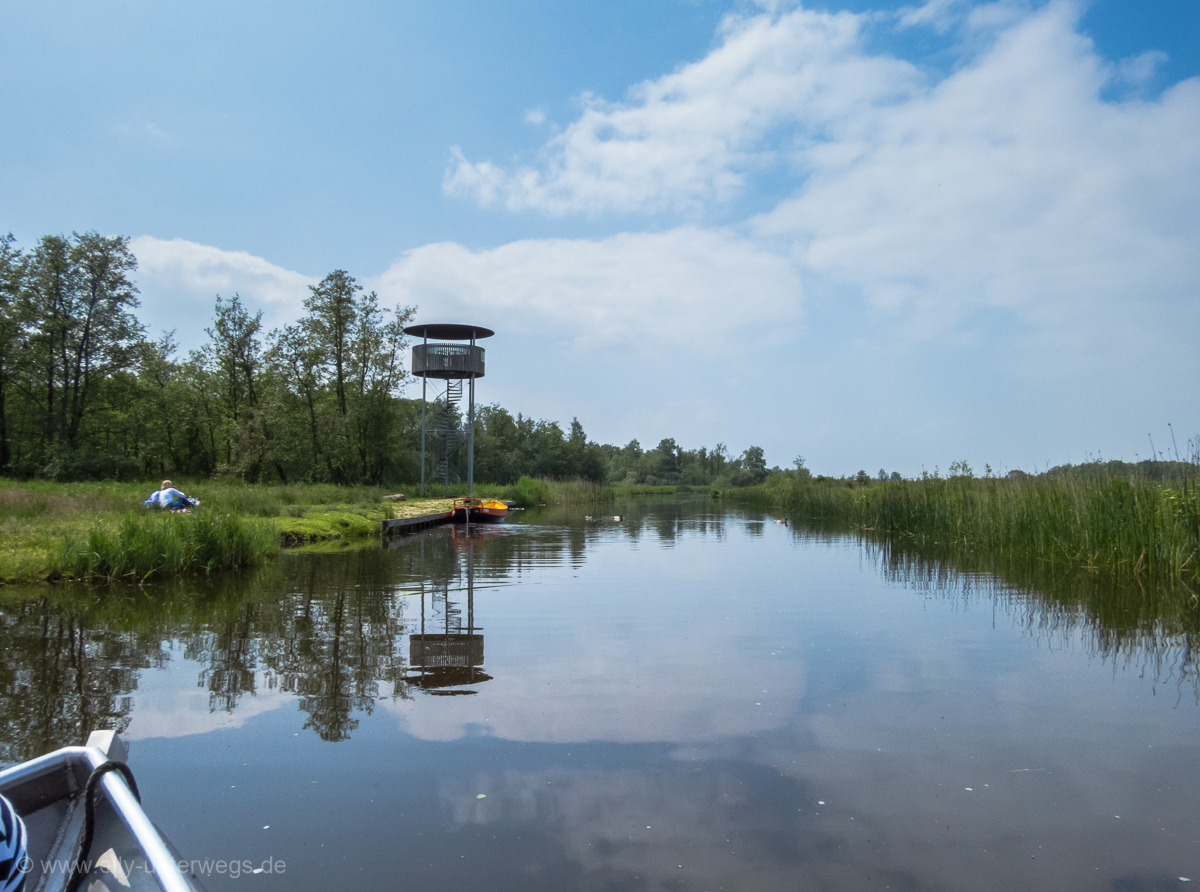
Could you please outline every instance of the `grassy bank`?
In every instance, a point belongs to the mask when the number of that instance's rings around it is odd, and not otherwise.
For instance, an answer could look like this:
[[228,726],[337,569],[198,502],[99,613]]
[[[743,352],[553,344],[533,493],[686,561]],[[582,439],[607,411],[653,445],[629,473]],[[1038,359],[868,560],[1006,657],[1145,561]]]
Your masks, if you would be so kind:
[[1185,481],[1177,487],[1117,477],[1094,479],[1061,476],[1027,477],[1019,479],[936,478],[853,484],[848,481],[811,482],[794,478],[770,479],[762,486],[722,493],[728,501],[777,508],[798,519],[850,526],[878,537],[904,537],[917,547],[936,547],[971,554],[986,554],[1006,562],[1024,561],[1107,574],[1117,578],[1151,579],[1194,587],[1200,583],[1200,495],[1194,482]]
[[91,580],[142,579],[190,572],[240,569],[260,564],[279,549],[279,537],[275,530],[264,521],[248,521],[233,513],[200,512],[160,515],[131,511],[114,527],[101,522],[95,523],[86,536],[64,536],[58,551],[50,555],[52,577]]
[[156,484],[19,482],[0,480],[0,582],[63,578],[109,578],[226,569],[260,563],[282,546],[379,536],[380,520],[449,509],[449,499],[393,501],[385,499],[397,490],[373,487],[340,487],[329,485],[252,485],[178,480],[177,486],[203,502],[201,508],[187,515],[171,515],[139,508]]
[[[382,520],[450,510],[453,496],[466,495],[463,484],[451,488],[451,498],[443,498],[441,486],[427,486],[427,493],[438,498],[418,498],[416,487],[346,487],[324,484],[268,485],[176,480],[176,486],[202,502],[201,508],[187,515],[164,514],[139,508],[158,483],[59,483],[0,480],[0,583],[65,578],[107,579],[200,572],[258,564],[279,548],[326,542],[354,542],[378,537]],[[588,504],[612,499],[611,491],[587,481],[554,481],[525,478],[516,486],[476,485],[476,496],[516,500],[521,504]],[[388,497],[405,494],[403,502]]]

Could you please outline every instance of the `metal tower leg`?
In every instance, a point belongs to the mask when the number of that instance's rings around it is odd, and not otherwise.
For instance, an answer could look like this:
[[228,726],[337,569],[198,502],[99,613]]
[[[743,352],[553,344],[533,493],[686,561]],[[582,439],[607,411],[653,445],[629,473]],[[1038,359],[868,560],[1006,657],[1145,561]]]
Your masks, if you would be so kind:
[[426,422],[426,392],[427,380],[424,376],[422,379],[422,402],[421,425],[421,447],[420,470],[420,493],[423,498],[425,495],[425,465],[426,461],[425,454]]
[[[427,377],[422,373],[422,403],[421,426],[421,459],[420,482],[420,493],[423,498],[425,495],[425,448],[426,426],[426,397]],[[424,339],[426,347],[428,343],[427,335]]]
[[[468,453],[467,462],[468,496],[473,495],[474,447],[474,396],[475,378],[473,373],[469,380],[469,404],[468,427]],[[471,346],[475,347],[475,337],[472,331]]]

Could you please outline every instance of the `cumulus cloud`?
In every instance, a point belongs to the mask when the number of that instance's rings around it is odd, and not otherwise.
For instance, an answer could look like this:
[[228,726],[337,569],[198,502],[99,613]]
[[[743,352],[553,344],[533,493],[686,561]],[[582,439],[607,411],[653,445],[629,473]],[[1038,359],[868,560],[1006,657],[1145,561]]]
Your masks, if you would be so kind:
[[407,253],[371,284],[387,301],[421,305],[423,313],[503,318],[507,329],[568,341],[582,352],[666,345],[699,353],[716,347],[735,350],[747,331],[766,336],[792,328],[800,318],[801,287],[791,261],[729,232],[683,227],[660,233],[625,233],[602,240],[548,239],[518,241],[475,253],[455,243],[431,244]]
[[829,14],[798,9],[785,13],[727,17],[722,25],[721,45],[704,58],[664,77],[635,86],[625,102],[613,103],[585,94],[583,114],[545,146],[542,166],[504,170],[487,161],[471,162],[457,149],[443,186],[448,194],[473,197],[483,205],[501,201],[511,210],[530,208],[553,214],[656,211],[730,199],[742,191],[748,172],[772,162],[774,153],[760,141],[786,123],[795,139],[816,139],[831,123],[909,93],[921,82],[916,69],[906,62],[861,51],[862,18],[848,13]]
[[319,280],[276,265],[244,251],[229,251],[181,239],[161,240],[147,235],[131,239],[130,247],[138,260],[138,280],[142,303],[141,316],[152,332],[174,330],[181,347],[188,349],[198,346],[206,340],[202,330],[211,323],[216,296],[232,297],[236,292],[247,305],[264,311],[264,325],[267,329],[291,322],[300,315],[309,287]]
[[523,240],[476,252],[454,243],[431,244],[407,253],[380,276],[367,282],[388,303],[417,304],[423,321],[469,321],[497,329],[503,336],[487,342],[489,367],[503,372],[484,383],[480,399],[563,421],[577,414],[595,437],[623,442],[634,437],[711,437],[711,427],[729,420],[731,403],[748,396],[739,374],[765,381],[779,361],[783,343],[794,337],[802,322],[802,289],[792,261],[731,232],[682,227],[659,233],[625,233],[599,240],[557,239]]
[[[1109,98],[1111,89],[1148,84],[1164,57],[1155,50],[1120,62],[1105,61],[1078,29],[1079,5],[1068,2],[979,4],[935,0],[891,15],[776,11],[726,18],[716,47],[703,59],[634,88],[622,103],[586,96],[580,117],[544,145],[538,165],[509,168],[457,154],[444,184],[448,193],[550,214],[657,213],[710,207],[755,188],[762,212],[738,229],[751,246],[792,257],[814,313],[833,328],[816,332],[841,345],[840,360],[879,355],[896,362],[934,346],[963,350],[988,342],[1001,371],[1057,388],[1092,375],[1090,395],[1131,397],[1127,375],[1167,350],[1180,358],[1179,387],[1195,386],[1200,370],[1183,334],[1200,324],[1196,293],[1200,278],[1200,78],[1180,82],[1154,97]],[[867,35],[885,41],[925,26],[952,34],[958,66],[942,74],[877,50]]]
[[[454,147],[443,190],[487,205],[551,215],[648,214],[657,229],[590,239],[528,239],[477,251],[446,242],[412,249],[368,285],[392,302],[420,305],[422,320],[474,321],[506,332],[494,344],[518,389],[489,380],[487,398],[561,419],[577,413],[601,439],[674,435],[686,443],[733,437],[713,430],[755,430],[776,461],[804,451],[815,464],[852,472],[885,442],[904,471],[917,471],[933,443],[977,464],[1067,458],[1064,447],[1134,453],[1150,425],[1194,424],[1200,357],[1190,343],[1200,320],[1200,213],[1200,78],[1150,94],[1164,56],[1154,51],[1117,61],[1103,59],[1079,29],[1077,4],[934,0],[890,13],[822,13],[780,4],[724,19],[714,47],[705,57],[633,88],[620,102],[585,95],[579,117],[544,141],[534,164],[476,160]],[[295,314],[311,280],[256,258],[177,241],[137,244],[147,305],[156,285],[178,305],[201,300],[207,325],[214,293],[240,293]],[[899,57],[915,28],[942,31],[957,64],[948,73]],[[1148,389],[1139,376],[1170,355],[1171,374]],[[870,401],[876,410],[850,417],[845,407]],[[718,215],[722,228],[681,224]],[[733,224],[728,219],[749,205],[761,212]]]
[[471,162],[458,150],[445,184],[447,192],[549,213],[648,212],[729,198],[748,187],[757,166],[786,159],[793,176],[773,197],[775,207],[750,223],[754,235],[793,253],[803,276],[847,288],[885,316],[906,313],[910,329],[935,335],[952,330],[974,309],[1002,309],[1028,324],[1065,324],[1079,313],[1152,296],[1153,302],[1184,298],[1200,279],[1200,259],[1194,249],[1200,230],[1200,79],[1185,80],[1154,100],[1111,102],[1102,97],[1109,85],[1145,83],[1164,56],[1153,51],[1116,63],[1105,62],[1076,30],[1079,8],[1072,3],[1051,3],[1034,12],[1003,2],[964,10],[952,0],[933,0],[898,16],[902,28],[958,21],[964,47],[978,47],[957,70],[936,81],[907,62],[865,49],[863,34],[879,16],[794,10],[725,19],[720,44],[704,59],[635,88],[623,104],[587,97],[581,117],[545,145],[540,166],[505,169],[487,161]]
[[[1193,248],[1200,237],[1200,81],[1180,83],[1156,101],[1113,103],[1099,99],[1109,71],[1086,40],[1073,32],[1073,9],[1052,5],[1001,34],[990,51],[923,94],[843,125],[838,139],[812,152],[814,173],[794,194],[754,222],[759,233],[789,240],[802,271],[860,292],[881,315],[902,318],[911,330],[933,336],[967,323],[979,310],[1001,310],[1023,324],[1059,334],[1066,328],[1111,328],[1112,314],[1124,311],[1154,325],[1152,308],[1167,303],[1183,311],[1200,279],[1200,262]],[[1131,325],[1122,322],[1121,337],[1128,337]]]

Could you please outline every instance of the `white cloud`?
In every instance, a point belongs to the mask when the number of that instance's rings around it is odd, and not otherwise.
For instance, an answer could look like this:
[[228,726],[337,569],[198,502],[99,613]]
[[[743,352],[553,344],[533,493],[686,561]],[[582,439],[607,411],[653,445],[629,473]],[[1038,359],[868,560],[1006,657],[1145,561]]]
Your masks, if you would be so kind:
[[[578,119],[548,139],[537,163],[523,167],[469,160],[457,147],[444,182],[446,193],[544,214],[671,213],[662,232],[625,232],[597,239],[530,239],[476,251],[449,242],[410,250],[368,285],[391,302],[418,303],[422,321],[469,320],[501,331],[488,350],[506,374],[488,379],[484,399],[561,420],[577,413],[594,436],[609,441],[671,435],[688,444],[752,437],[778,462],[804,452],[815,467],[841,472],[884,461],[907,472],[965,456],[979,466],[1079,459],[1085,449],[1132,456],[1151,427],[1198,428],[1193,394],[1200,385],[1200,355],[1191,344],[1200,321],[1200,78],[1181,82],[1157,96],[1109,100],[1109,90],[1148,90],[1163,56],[1153,51],[1118,63],[1103,59],[1078,31],[1079,6],[1055,1],[1032,10],[1020,0],[975,6],[936,1],[895,14],[831,15],[800,9],[728,17],[707,57],[633,88],[622,103],[586,96]],[[207,325],[213,294],[234,292],[295,314],[311,280],[256,258],[182,242],[149,241],[143,267],[182,298],[202,302]],[[889,40],[928,25],[953,34],[959,66],[943,75],[868,48],[864,35]],[[676,225],[731,198],[747,193],[764,213],[721,229]],[[1148,388],[1143,377],[1170,356],[1170,372]]]
[[294,320],[302,313],[302,302],[319,279],[283,268],[243,251],[229,251],[181,239],[163,240],[148,236],[140,236],[131,240],[130,246],[139,263],[137,279],[143,301],[140,316],[153,334],[165,330],[175,330],[180,346],[186,349],[197,347],[206,340],[202,330],[211,323],[216,295],[228,298],[238,293],[247,306],[264,311],[264,327],[270,329]]
[[676,436],[688,442],[716,442],[719,428],[736,423],[748,425],[747,413],[766,410],[785,345],[802,326],[802,288],[791,261],[732,233],[684,227],[661,233],[627,233],[600,240],[545,239],[520,241],[474,253],[458,244],[432,244],[407,253],[381,276],[366,283],[387,303],[418,304],[420,321],[469,321],[496,329],[499,336],[487,343],[489,376],[482,384],[477,399],[564,422],[577,415],[594,438],[609,442]]
[[[1200,236],[1200,80],[1184,81],[1156,102],[1105,103],[1099,98],[1108,74],[1087,40],[1073,33],[1073,9],[1053,5],[1002,34],[989,52],[922,95],[842,125],[837,139],[812,152],[814,174],[797,193],[755,223],[761,235],[792,240],[802,270],[862,293],[873,308],[931,336],[958,327],[979,309],[1002,310],[1022,324],[1059,334],[1082,327],[1111,330],[1111,314],[1127,311],[1152,325],[1147,306],[1188,303],[1200,278],[1200,262],[1194,249]],[[1129,335],[1128,322],[1120,323],[1121,337]]]
[[[955,330],[974,309],[1001,309],[1025,324],[1063,328],[1084,312],[1186,298],[1200,281],[1200,213],[1200,80],[1185,81],[1154,101],[1107,102],[1101,96],[1110,83],[1145,83],[1164,58],[1152,51],[1114,65],[1097,57],[1090,41],[1076,33],[1078,6],[1059,1],[1032,12],[1017,3],[974,6],[966,17],[963,46],[979,47],[963,66],[932,85],[908,63],[866,51],[861,34],[875,16],[794,11],[726,19],[721,44],[702,60],[632,89],[629,102],[610,104],[590,96],[579,119],[546,144],[541,167],[506,170],[488,162],[471,163],[459,152],[445,183],[448,192],[553,214],[645,211],[727,198],[747,187],[755,166],[786,153],[796,174],[771,211],[752,222],[755,236],[794,254],[802,275],[863,296],[884,317],[904,316],[909,329],[934,336]],[[901,12],[901,25],[944,22],[956,9],[952,0],[935,0]]]
[[1142,86],[1152,79],[1169,59],[1168,53],[1160,51],[1146,51],[1121,60],[1117,64],[1116,78],[1125,83],[1135,86]]
[[455,243],[432,244],[409,252],[371,283],[386,303],[418,304],[423,317],[440,316],[502,320],[506,330],[549,337],[583,351],[644,349],[664,344],[697,356],[716,348],[731,349],[750,332],[762,336],[793,329],[800,317],[801,290],[797,274],[789,260],[728,232],[684,227],[661,233],[625,233],[602,240],[543,239],[519,241],[475,253]]
[[898,19],[901,27],[931,26],[940,31],[946,30],[953,20],[956,9],[960,4],[960,0],[929,0],[924,4],[918,7],[905,7],[898,10]]
[[904,61],[865,54],[859,46],[863,20],[849,13],[827,14],[798,9],[780,15],[728,16],[722,24],[723,43],[705,58],[664,77],[634,86],[626,103],[610,103],[585,94],[583,115],[545,146],[543,167],[505,171],[489,162],[470,162],[457,150],[444,184],[447,194],[469,196],[486,205],[501,199],[511,211],[529,208],[553,213],[654,211],[729,199],[741,192],[748,172],[772,161],[773,153],[758,142],[785,122],[795,129],[795,138],[814,139],[833,121],[910,92],[921,80],[915,69]]
[[[1018,464],[1063,455],[1063,446],[1133,452],[1149,425],[1198,424],[1192,395],[1200,383],[1200,356],[1191,344],[1200,315],[1200,78],[1180,82],[1156,97],[1108,98],[1111,88],[1147,86],[1165,57],[1155,50],[1117,63],[1103,59],[1078,29],[1080,5],[1068,2],[961,5],[936,0],[900,14],[829,15],[803,10],[727,18],[718,46],[700,61],[634,88],[623,103],[586,96],[578,119],[544,145],[538,166],[507,168],[458,156],[445,181],[446,192],[552,215],[710,210],[732,196],[748,192],[765,211],[736,229],[750,254],[788,255],[805,287],[808,328],[779,359],[793,380],[825,379],[818,391],[798,394],[807,438],[822,430],[835,461],[878,446],[845,448],[846,442],[900,442],[914,455],[936,440],[956,452],[998,459],[996,435],[971,447],[966,429],[983,421],[975,407],[986,399],[995,427],[1005,429],[1004,460]],[[957,68],[942,75],[868,48],[864,34],[890,39],[926,25],[954,34]],[[847,419],[844,406],[882,393],[881,425]],[[1172,373],[1148,391],[1141,379],[1168,355]],[[760,431],[775,417],[761,401],[755,407]]]

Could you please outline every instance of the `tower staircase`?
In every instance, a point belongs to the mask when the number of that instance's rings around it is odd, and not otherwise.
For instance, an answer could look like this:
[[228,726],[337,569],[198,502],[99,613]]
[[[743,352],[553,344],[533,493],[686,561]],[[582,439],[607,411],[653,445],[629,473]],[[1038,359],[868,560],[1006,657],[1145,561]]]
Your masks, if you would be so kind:
[[448,495],[448,488],[452,476],[457,483],[460,477],[452,468],[453,459],[467,438],[459,426],[456,409],[462,398],[462,380],[448,380],[444,400],[438,402],[440,416],[436,420],[435,427],[439,437],[434,479],[441,479]]

